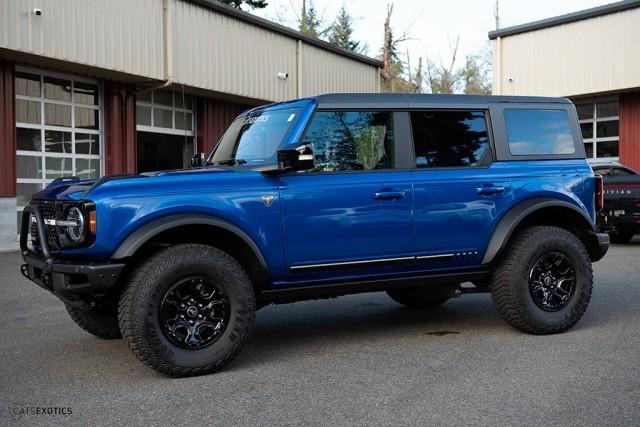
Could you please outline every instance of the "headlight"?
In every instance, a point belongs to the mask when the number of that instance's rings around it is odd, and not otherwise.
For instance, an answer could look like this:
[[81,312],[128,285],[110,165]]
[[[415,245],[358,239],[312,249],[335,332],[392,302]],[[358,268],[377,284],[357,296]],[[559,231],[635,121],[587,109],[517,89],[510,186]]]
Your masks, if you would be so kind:
[[82,212],[79,208],[74,206],[68,209],[65,220],[65,223],[61,224],[69,240],[75,243],[80,243],[84,241],[85,235],[85,228],[84,217]]

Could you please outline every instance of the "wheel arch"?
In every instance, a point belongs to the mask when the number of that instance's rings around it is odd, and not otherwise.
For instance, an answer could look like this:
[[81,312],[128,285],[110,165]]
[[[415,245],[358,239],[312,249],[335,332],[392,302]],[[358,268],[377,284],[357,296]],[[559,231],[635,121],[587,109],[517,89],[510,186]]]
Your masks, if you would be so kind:
[[252,238],[240,228],[229,222],[213,216],[198,214],[177,214],[158,218],[140,227],[133,232],[120,244],[111,257],[112,260],[134,259],[162,245],[181,243],[206,243],[224,250],[236,259],[248,272],[256,287],[261,287],[267,279],[267,264],[259,248]]
[[551,198],[533,198],[521,202],[510,209],[498,223],[489,241],[482,263],[489,264],[500,257],[514,233],[525,227],[533,225],[548,225],[557,226],[571,231],[582,241],[593,261],[599,260],[597,239],[595,237],[596,226],[586,212],[578,207],[568,202]]

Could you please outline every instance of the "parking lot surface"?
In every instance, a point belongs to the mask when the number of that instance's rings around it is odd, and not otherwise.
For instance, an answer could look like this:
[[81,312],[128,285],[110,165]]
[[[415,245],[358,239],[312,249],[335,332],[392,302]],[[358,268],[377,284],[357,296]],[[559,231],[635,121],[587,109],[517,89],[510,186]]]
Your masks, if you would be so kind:
[[[238,358],[223,373],[187,379],[166,379],[137,362],[121,340],[101,341],[75,326],[58,300],[19,275],[20,255],[16,252],[0,253],[0,355],[0,425],[25,424],[124,424],[301,425],[358,424],[413,425],[417,424],[566,425],[639,425],[640,416],[640,238],[629,245],[613,245],[604,260],[594,265],[595,289],[585,317],[570,332],[552,336],[531,336],[510,328],[499,317],[488,294],[468,295],[450,301],[438,309],[422,311],[402,308],[383,293],[348,296],[341,298],[267,307],[259,311],[253,336]],[[72,415],[21,414],[18,409],[28,407],[71,407]]]

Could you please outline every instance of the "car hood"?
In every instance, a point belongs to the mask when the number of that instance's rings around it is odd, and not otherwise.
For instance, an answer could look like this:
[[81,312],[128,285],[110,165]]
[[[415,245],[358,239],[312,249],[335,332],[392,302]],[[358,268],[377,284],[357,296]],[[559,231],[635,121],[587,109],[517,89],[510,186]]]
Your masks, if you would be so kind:
[[204,168],[202,169],[190,169],[148,172],[137,174],[121,174],[107,175],[99,179],[82,180],[75,178],[63,178],[55,180],[43,190],[33,195],[32,200],[55,200],[76,201],[90,199],[101,190],[108,188],[118,188],[121,193],[125,193],[130,184],[136,184],[136,187],[143,186],[154,186],[161,185],[160,180],[164,183],[178,180],[183,185],[188,185],[191,180],[199,181],[205,176],[209,178],[213,175],[223,175],[234,171],[230,168]]

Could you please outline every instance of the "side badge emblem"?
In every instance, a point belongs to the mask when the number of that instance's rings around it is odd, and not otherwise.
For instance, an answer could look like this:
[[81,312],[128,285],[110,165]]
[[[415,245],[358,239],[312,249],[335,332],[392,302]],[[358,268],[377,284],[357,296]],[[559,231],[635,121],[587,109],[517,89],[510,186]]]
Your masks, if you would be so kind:
[[266,207],[271,207],[274,199],[274,196],[272,195],[265,195],[261,196],[262,203],[264,203]]

